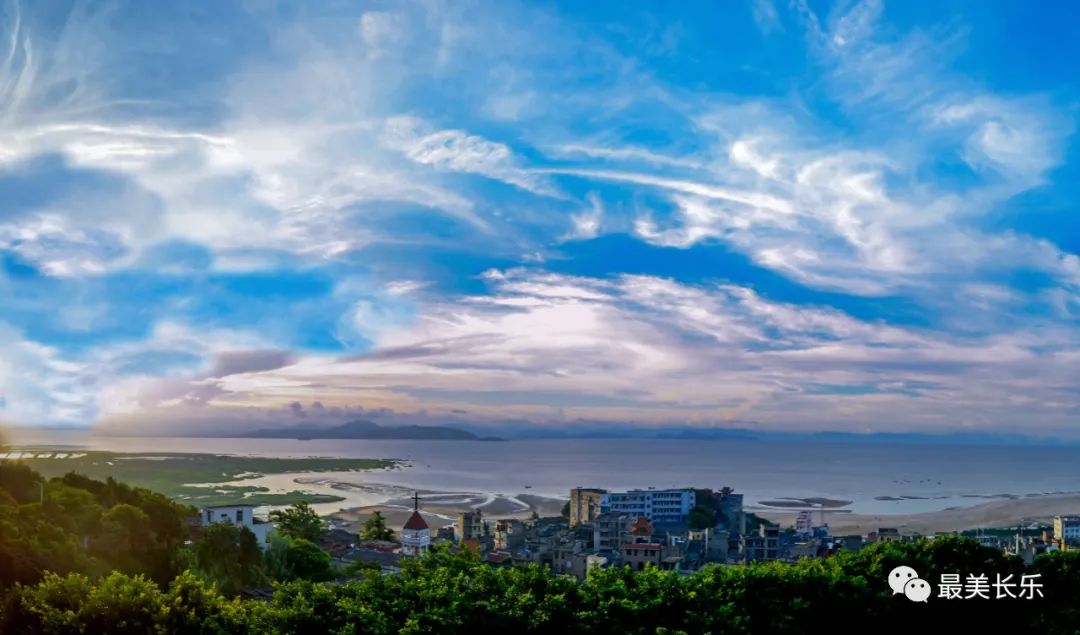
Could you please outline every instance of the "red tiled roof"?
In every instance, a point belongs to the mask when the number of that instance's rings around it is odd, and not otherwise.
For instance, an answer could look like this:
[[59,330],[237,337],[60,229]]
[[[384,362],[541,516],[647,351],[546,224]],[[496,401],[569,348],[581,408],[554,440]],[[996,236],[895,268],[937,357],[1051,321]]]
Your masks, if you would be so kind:
[[429,529],[429,526],[418,511],[414,511],[414,512],[407,521],[402,529],[411,530],[424,530]]

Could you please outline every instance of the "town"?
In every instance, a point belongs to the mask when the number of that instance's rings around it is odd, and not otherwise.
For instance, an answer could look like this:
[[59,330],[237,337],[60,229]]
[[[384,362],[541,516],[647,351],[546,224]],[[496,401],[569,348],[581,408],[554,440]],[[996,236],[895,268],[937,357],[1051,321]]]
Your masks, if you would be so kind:
[[[831,535],[826,522],[815,523],[814,510],[800,510],[794,526],[784,527],[744,510],[743,496],[727,486],[719,489],[649,489],[618,492],[595,488],[573,487],[561,516],[527,518],[487,518],[481,509],[459,512],[454,523],[435,527],[422,514],[422,497],[414,494],[412,514],[396,533],[384,527],[382,539],[366,539],[332,521],[319,543],[341,571],[359,563],[391,575],[399,571],[403,559],[417,557],[437,544],[456,550],[470,550],[494,568],[533,564],[549,567],[553,573],[583,580],[591,569],[628,566],[636,571],[651,567],[689,575],[708,564],[733,565],[772,561],[793,563],[806,558],[827,558],[841,551],[857,551],[869,544],[931,538],[885,526],[864,535]],[[962,532],[981,544],[1021,558],[1028,565],[1041,553],[1080,549],[1080,516],[1056,516],[1051,524],[1031,523],[1025,526]],[[202,527],[221,521],[249,528],[263,547],[269,544],[273,523],[257,518],[252,504],[203,508],[200,518]],[[376,511],[376,523],[384,522]]]

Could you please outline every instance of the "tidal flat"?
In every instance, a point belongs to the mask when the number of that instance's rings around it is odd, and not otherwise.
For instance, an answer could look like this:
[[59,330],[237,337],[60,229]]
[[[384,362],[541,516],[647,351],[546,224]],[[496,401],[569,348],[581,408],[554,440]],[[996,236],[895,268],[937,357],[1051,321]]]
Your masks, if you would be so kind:
[[262,485],[243,485],[243,481],[275,474],[366,471],[397,468],[402,462],[396,459],[341,458],[316,457],[283,458],[230,455],[147,452],[130,453],[70,448],[20,448],[0,453],[0,457],[20,461],[47,477],[58,477],[71,472],[102,480],[110,477],[125,483],[163,493],[180,502],[200,506],[242,503],[256,505],[279,506],[303,500],[314,504],[342,501],[344,497],[301,491],[273,491]]

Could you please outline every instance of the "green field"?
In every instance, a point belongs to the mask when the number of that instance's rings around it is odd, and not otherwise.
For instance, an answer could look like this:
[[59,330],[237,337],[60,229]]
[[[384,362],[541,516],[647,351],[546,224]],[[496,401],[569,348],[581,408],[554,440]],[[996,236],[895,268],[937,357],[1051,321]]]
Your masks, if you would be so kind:
[[119,481],[160,492],[182,502],[198,506],[243,503],[259,505],[285,505],[302,500],[311,503],[343,501],[343,497],[308,493],[298,490],[285,493],[271,492],[265,487],[232,484],[231,482],[272,474],[301,472],[356,471],[397,467],[400,461],[392,459],[361,459],[316,457],[302,458],[279,458],[200,454],[156,453],[127,453],[47,448],[12,448],[13,452],[21,453],[19,460],[47,477],[55,477],[74,472],[102,480],[111,477]]

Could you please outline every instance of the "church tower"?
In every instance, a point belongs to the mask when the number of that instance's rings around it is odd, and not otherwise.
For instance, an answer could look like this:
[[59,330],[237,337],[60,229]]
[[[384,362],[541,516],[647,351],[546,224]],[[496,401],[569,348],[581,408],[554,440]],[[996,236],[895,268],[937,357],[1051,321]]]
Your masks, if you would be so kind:
[[430,546],[431,541],[430,530],[426,522],[419,512],[419,500],[418,493],[414,493],[414,511],[404,525],[401,533],[403,546],[401,551],[407,555],[418,556]]

